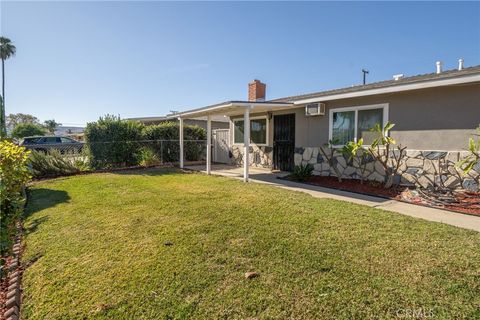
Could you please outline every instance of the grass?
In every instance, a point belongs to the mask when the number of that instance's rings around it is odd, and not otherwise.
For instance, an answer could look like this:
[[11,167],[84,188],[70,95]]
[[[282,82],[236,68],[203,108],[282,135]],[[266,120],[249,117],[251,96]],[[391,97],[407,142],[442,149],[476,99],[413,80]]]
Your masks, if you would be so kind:
[[[23,319],[331,319],[397,318],[410,312],[423,312],[437,319],[480,319],[480,234],[441,224],[428,222],[368,207],[332,200],[316,199],[308,195],[259,184],[246,184],[232,179],[171,171],[152,170],[112,174],[94,174],[39,182],[30,189],[25,226],[27,230],[24,262],[29,264],[23,278],[24,294]],[[244,272],[260,271],[260,277],[246,281]]]

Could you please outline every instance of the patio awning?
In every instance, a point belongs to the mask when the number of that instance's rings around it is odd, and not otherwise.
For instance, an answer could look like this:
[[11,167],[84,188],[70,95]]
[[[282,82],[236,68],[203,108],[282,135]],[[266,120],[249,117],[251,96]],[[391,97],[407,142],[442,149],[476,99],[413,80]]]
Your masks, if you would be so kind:
[[228,101],[225,102],[200,108],[188,110],[183,112],[176,113],[175,115],[171,115],[171,117],[184,118],[184,119],[197,118],[209,116],[231,116],[244,115],[244,108],[249,108],[251,112],[259,113],[263,112],[274,111],[291,108],[295,104],[284,102],[277,102],[245,101]]
[[212,117],[225,116],[223,117],[234,116],[239,116],[243,115],[244,119],[244,142],[243,155],[244,181],[248,183],[249,177],[249,165],[250,127],[250,112],[258,113],[281,110],[290,108],[295,104],[284,102],[271,102],[249,101],[229,101],[205,107],[177,113],[171,117],[178,117],[180,125],[179,127],[180,145],[180,167],[183,168],[184,164],[184,146],[183,119],[206,117],[207,123],[207,147],[206,168],[207,174],[211,174],[211,153],[212,149],[211,140],[212,135],[211,126]]

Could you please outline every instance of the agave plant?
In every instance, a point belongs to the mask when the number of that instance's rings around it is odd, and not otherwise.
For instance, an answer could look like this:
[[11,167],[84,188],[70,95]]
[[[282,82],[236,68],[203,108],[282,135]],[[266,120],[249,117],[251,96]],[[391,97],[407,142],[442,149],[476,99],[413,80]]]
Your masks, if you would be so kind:
[[299,165],[294,167],[293,173],[292,175],[295,180],[301,182],[306,181],[310,176],[311,178],[314,168],[311,164],[301,164]]

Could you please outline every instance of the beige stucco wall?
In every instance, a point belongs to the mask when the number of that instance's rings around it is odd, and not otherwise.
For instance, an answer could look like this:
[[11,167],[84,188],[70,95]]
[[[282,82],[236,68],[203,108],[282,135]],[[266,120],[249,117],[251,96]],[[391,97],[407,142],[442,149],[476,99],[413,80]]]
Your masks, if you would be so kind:
[[[480,123],[480,84],[464,85],[418,90],[406,92],[353,99],[347,99],[327,102],[327,109],[338,107],[384,103],[389,103],[389,121],[396,124],[390,135],[409,149],[430,150],[460,150],[465,148],[469,137]],[[324,134],[328,135],[328,123]]]
[[[389,121],[396,124],[390,135],[409,149],[428,150],[462,150],[466,148],[468,138],[473,134],[480,123],[480,84],[469,84],[396,93],[357,98],[345,99],[326,102],[326,116],[305,117],[303,107],[272,113],[277,114],[296,113],[295,147],[316,147],[324,145],[328,141],[329,127],[329,109],[336,108],[386,103],[389,103]],[[269,146],[273,145],[273,118],[269,122]],[[261,115],[252,113],[251,117]]]

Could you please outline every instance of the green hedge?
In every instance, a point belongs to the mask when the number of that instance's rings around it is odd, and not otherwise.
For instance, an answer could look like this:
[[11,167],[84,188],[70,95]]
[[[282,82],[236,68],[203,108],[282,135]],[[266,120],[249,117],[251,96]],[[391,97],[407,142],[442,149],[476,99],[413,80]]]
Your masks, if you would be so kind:
[[7,252],[11,244],[11,240],[14,232],[14,224],[22,210],[24,200],[23,189],[25,185],[31,177],[30,171],[27,165],[28,161],[29,153],[24,147],[20,147],[6,140],[0,140],[0,256]]
[[92,167],[97,168],[120,167],[136,165],[137,161],[136,155],[139,148],[139,141],[143,139],[142,135],[143,125],[137,122],[122,120],[118,117],[108,115],[93,123],[88,123],[85,132],[85,140]]
[[[167,122],[156,125],[146,126],[138,122],[126,120],[122,120],[118,117],[108,115],[96,122],[88,124],[85,133],[85,137],[87,153],[90,159],[90,165],[94,168],[103,168],[133,166],[140,163],[146,148],[151,150],[155,154],[157,158],[164,162],[175,162],[179,160],[179,125],[175,122]],[[184,134],[185,160],[201,160],[205,152],[206,144],[206,132],[202,127],[186,125],[184,128]]]
[[[163,141],[160,145],[156,144],[155,146],[157,153],[160,152],[164,162],[175,162],[179,160],[179,124],[175,122],[166,122],[161,124],[145,127],[143,133],[144,139],[147,140]],[[185,159],[192,161],[201,160],[206,149],[206,130],[198,126],[184,125],[184,145]]]

